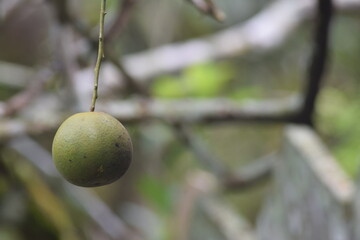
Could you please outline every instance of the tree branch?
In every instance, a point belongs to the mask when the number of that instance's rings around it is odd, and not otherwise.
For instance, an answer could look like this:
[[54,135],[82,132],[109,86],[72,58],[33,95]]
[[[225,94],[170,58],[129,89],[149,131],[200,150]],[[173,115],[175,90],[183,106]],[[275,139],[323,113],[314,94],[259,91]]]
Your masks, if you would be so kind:
[[280,122],[289,122],[293,121],[294,117],[298,110],[301,102],[297,97],[291,97],[289,98],[273,100],[269,99],[261,101],[249,101],[241,103],[223,98],[213,99],[203,99],[199,100],[191,99],[165,100],[141,100],[115,101],[99,102],[99,109],[108,112],[123,121],[139,121],[151,119],[155,119],[193,123],[207,123],[229,121],[258,122],[265,122],[269,123]]
[[312,56],[308,70],[307,78],[308,78],[306,87],[305,92],[304,104],[301,110],[299,118],[299,122],[313,126],[313,118],[316,100],[321,87],[321,84],[323,79],[328,57],[328,52],[329,36],[330,26],[332,15],[332,0],[318,0],[317,11],[317,15],[318,19],[316,28],[314,36],[314,48]]
[[[213,123],[230,121],[247,122],[253,123],[260,122],[269,123],[286,122],[290,122],[294,121],[294,116],[297,112],[301,101],[296,97],[279,100],[250,101],[242,103],[224,99],[198,100],[191,99],[171,100],[147,100],[137,99],[122,101],[111,101],[103,102],[99,101],[98,106],[99,110],[109,113],[118,119],[123,122],[132,122],[147,121],[151,119],[163,120],[169,122],[180,121],[184,123]],[[69,113],[64,114],[60,113],[54,113],[53,109],[47,109],[47,105],[42,106],[43,113],[50,112],[52,119],[39,119],[35,122],[28,119],[18,119],[14,118],[10,120],[4,119],[0,120],[0,141],[24,134],[39,134],[56,129]]]

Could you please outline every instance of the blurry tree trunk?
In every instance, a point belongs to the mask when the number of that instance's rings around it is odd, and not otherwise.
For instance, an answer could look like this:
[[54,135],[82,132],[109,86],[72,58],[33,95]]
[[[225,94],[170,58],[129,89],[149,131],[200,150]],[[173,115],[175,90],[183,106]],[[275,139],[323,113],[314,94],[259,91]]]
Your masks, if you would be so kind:
[[259,216],[257,229],[259,240],[275,239],[280,240],[347,240],[352,239],[352,227],[353,211],[352,204],[354,200],[355,186],[347,177],[313,131],[307,127],[291,126],[286,128],[285,133],[284,141],[281,153],[281,157],[274,168],[275,185],[272,193]]

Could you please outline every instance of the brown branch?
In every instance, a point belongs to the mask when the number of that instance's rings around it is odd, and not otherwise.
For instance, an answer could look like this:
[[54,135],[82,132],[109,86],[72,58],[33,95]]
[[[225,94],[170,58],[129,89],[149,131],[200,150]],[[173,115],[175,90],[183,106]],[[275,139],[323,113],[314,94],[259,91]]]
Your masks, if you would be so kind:
[[[258,121],[267,122],[287,122],[297,112],[299,101],[294,99],[254,101],[246,103],[240,103],[224,99],[199,100],[189,99],[173,100],[169,101],[165,100],[143,100],[139,99],[137,100],[98,102],[98,108],[102,111],[108,112],[123,122],[132,122],[145,121],[151,119],[158,119],[168,121],[178,121],[190,123],[205,123],[231,121],[246,121],[254,122]],[[35,123],[22,120],[0,121],[0,139],[16,136],[20,134],[29,133],[36,134],[56,128],[59,123],[64,120],[62,115],[53,115],[54,121],[48,123],[46,118],[43,122],[39,121]],[[43,111],[51,111],[44,107]]]
[[188,1],[192,4],[201,12],[210,16],[216,20],[220,22],[221,22],[224,20],[225,16],[225,14],[220,10],[216,7],[212,0],[186,0]]
[[316,100],[321,87],[322,82],[326,68],[326,65],[328,61],[328,51],[330,26],[332,17],[332,0],[318,0],[317,11],[317,15],[318,19],[314,37],[314,48],[312,56],[308,70],[307,79],[307,83],[305,91],[304,104],[301,110],[299,117],[299,122],[313,126],[313,119],[315,108]]
[[[260,121],[265,123],[278,122],[290,122],[294,121],[293,115],[297,112],[301,101],[295,99],[287,98],[280,100],[274,100],[252,101],[241,103],[229,100],[223,99],[200,100],[196,99],[166,100],[151,100],[135,99],[123,101],[111,101],[103,102],[99,101],[98,106],[98,110],[107,112],[123,122],[132,122],[147,121],[151,119],[163,120],[167,122],[179,121],[185,123],[201,123],[205,124],[231,121],[256,123]],[[49,119],[39,119],[35,122],[30,120],[14,118],[10,120],[2,119],[0,122],[0,141],[24,134],[39,134],[56,129],[69,113],[55,113],[51,109],[47,109],[48,105],[43,105],[42,112],[51,112],[53,118]],[[58,98],[55,95],[50,97]]]

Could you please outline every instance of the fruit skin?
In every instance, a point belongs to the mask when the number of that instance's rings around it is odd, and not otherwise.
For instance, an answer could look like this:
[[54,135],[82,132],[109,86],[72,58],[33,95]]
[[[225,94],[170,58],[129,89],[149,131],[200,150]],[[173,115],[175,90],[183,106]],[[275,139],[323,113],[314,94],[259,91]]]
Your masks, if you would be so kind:
[[53,141],[52,150],[53,159],[56,167],[66,180],[76,185],[84,187],[94,187],[109,184],[117,180],[126,172],[130,165],[132,158],[132,144],[128,133],[123,125],[116,119],[110,115],[102,112],[85,112],[75,114],[71,116],[63,122],[56,133]]

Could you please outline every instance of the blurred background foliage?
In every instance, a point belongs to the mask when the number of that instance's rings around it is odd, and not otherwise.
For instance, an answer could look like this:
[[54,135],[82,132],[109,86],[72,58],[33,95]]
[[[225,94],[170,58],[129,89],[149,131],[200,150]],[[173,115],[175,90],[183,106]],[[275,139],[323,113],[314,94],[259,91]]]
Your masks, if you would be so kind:
[[[199,164],[192,152],[177,139],[171,126],[155,120],[127,125],[133,139],[135,156],[131,167],[125,178],[111,185],[94,189],[95,193],[130,226],[148,239],[175,239],[179,231],[177,220],[183,199],[188,188],[188,176],[198,171],[209,171]],[[304,87],[305,71],[311,48],[312,21],[307,21],[281,46],[267,54],[251,53],[237,57],[193,65],[178,72],[157,77],[151,82],[150,91],[154,98],[164,99],[223,97],[241,101],[289,96],[300,93]],[[56,183],[48,180],[22,156],[2,144],[0,159],[0,240],[42,239],[105,239],[92,221],[80,210],[79,206],[59,190]],[[360,136],[360,69],[357,65],[360,61],[360,44],[359,19],[353,16],[338,15],[333,25],[331,43],[331,61],[325,83],[322,88],[317,106],[316,119],[317,129],[335,156],[350,176],[356,177],[360,160],[359,140]],[[138,3],[127,27],[119,40],[114,43],[113,51],[120,55],[133,53],[164,45],[210,34],[246,20],[268,5],[268,0],[245,0],[215,1],[226,14],[225,23],[219,23],[197,11],[184,0],[146,0]],[[24,89],[14,81],[7,81],[11,76],[6,76],[6,70],[21,64],[29,72],[49,62],[56,48],[54,16],[50,4],[19,0],[20,4],[8,11],[0,8],[0,66],[2,70],[0,76],[0,100],[5,101]],[[224,123],[208,125],[197,125],[195,129],[211,153],[222,161],[224,165],[232,169],[237,169],[267,154],[279,149],[282,137],[282,124],[252,124]],[[256,221],[256,215],[271,182],[267,182],[256,187],[241,191],[216,191],[211,195],[239,216],[243,216],[252,226]],[[189,226],[189,239],[225,239],[204,210],[203,200],[209,197],[205,194],[196,201]],[[91,29],[90,35],[95,38],[97,34],[99,0],[72,0],[69,10]],[[33,137],[42,146],[50,152],[53,132]],[[107,24],[112,22],[121,1],[108,0]],[[55,94],[66,79],[54,78],[46,87],[47,92]],[[95,56],[86,56],[82,66],[90,67],[95,63]],[[124,93],[116,93],[116,98],[121,98]]]

